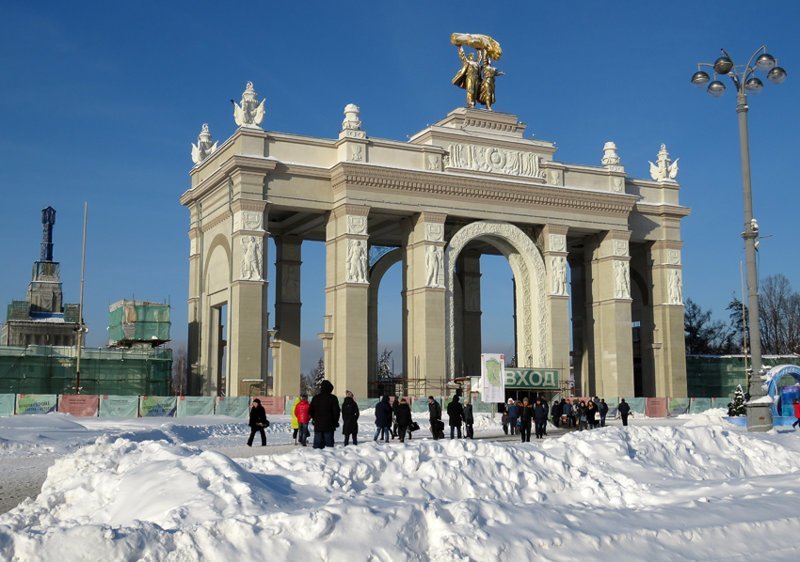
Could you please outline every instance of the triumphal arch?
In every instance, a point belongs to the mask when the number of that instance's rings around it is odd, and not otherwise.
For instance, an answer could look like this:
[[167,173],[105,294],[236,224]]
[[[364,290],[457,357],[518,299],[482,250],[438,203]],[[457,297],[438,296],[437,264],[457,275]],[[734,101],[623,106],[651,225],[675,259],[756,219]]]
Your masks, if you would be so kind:
[[[514,276],[516,366],[560,369],[565,379],[572,368],[576,394],[670,396],[686,396],[680,222],[689,210],[680,205],[676,166],[662,144],[648,180],[628,177],[613,141],[599,148],[596,164],[572,164],[558,161],[554,143],[524,137],[526,127],[515,115],[491,110],[500,51],[479,36],[453,34],[462,66],[453,83],[467,90],[467,103],[403,142],[370,137],[356,105],[347,105],[338,138],[318,138],[274,132],[262,127],[266,108],[250,82],[234,111],[237,131],[219,146],[204,125],[192,154],[191,186],[180,199],[190,212],[189,350],[193,393],[238,395],[243,380],[264,378],[270,352],[275,395],[298,394],[300,378],[300,278],[303,241],[324,241],[326,250],[323,349],[327,374],[341,394],[346,389],[366,398],[377,367],[378,287],[387,269],[402,263],[403,351],[406,378],[415,382],[410,394],[424,395],[443,380],[479,372],[481,345],[481,254],[505,255]],[[267,282],[275,283],[275,313],[267,310]],[[276,279],[266,279],[267,259],[275,259]],[[274,239],[276,256],[267,256],[267,237]],[[479,56],[465,55],[464,46],[475,48]]]

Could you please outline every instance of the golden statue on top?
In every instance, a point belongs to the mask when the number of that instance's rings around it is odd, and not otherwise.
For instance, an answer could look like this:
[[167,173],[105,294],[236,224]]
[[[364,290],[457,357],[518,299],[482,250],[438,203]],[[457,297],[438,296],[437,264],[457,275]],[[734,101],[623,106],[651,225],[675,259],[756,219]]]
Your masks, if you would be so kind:
[[[487,35],[459,33],[452,33],[451,38],[451,44],[458,46],[459,57],[462,63],[462,67],[454,77],[451,83],[466,90],[467,106],[474,109],[476,102],[486,106],[486,110],[492,110],[492,105],[495,101],[495,77],[505,74],[492,66],[492,60],[498,60],[502,55],[502,50],[498,42]],[[477,52],[477,59],[473,53],[465,54],[464,45],[474,48]]]

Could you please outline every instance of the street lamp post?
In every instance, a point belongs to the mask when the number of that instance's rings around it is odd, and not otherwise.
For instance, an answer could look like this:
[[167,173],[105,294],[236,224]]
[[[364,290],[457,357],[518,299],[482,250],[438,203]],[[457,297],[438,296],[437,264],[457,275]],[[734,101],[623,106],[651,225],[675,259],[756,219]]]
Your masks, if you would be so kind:
[[[753,216],[747,116],[747,92],[758,93],[764,86],[756,71],[766,72],[768,81],[778,84],[786,79],[787,73],[766,50],[766,46],[761,46],[750,58],[746,65],[736,65],[724,49],[721,56],[713,63],[700,63],[690,82],[698,86],[707,86],[707,92],[714,97],[722,96],[726,86],[717,77],[728,75],[735,87],[737,95],[736,109],[738,116],[744,207],[744,230],[742,234],[744,241],[748,291],[748,324],[750,333],[751,371],[748,390],[750,397],[747,403],[747,426],[749,431],[766,431],[772,428],[771,403],[765,396],[762,387],[762,364],[759,319],[758,284],[756,264],[756,243],[759,227]],[[714,73],[714,81],[706,71],[702,67],[710,67]]]

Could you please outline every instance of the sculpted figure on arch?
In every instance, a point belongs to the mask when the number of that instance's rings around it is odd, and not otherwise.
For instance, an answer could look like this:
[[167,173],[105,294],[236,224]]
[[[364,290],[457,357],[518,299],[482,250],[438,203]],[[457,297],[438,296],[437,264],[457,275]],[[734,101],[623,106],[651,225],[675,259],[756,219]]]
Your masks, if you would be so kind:
[[[458,47],[459,57],[462,63],[462,67],[452,80],[453,84],[466,90],[467,107],[474,108],[476,102],[485,105],[488,111],[495,101],[495,82],[496,76],[505,74],[492,66],[492,61],[500,58],[502,51],[498,42],[486,35],[474,34],[452,33],[451,42]],[[465,54],[464,45],[472,47],[477,51],[477,59],[473,53]]]

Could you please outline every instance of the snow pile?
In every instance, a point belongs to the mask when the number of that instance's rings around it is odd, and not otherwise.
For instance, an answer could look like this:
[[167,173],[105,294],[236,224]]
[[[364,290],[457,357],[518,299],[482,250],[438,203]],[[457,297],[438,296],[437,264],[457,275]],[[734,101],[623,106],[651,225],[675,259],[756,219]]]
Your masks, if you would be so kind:
[[135,441],[104,437],[55,463],[38,499],[27,501],[0,518],[0,559],[59,560],[67,549],[78,549],[102,560],[238,560],[256,557],[283,560],[466,560],[515,559],[582,560],[648,558],[652,560],[699,559],[769,547],[773,560],[792,559],[796,552],[775,550],[774,538],[800,526],[795,513],[800,448],[794,435],[755,436],[713,425],[689,427],[609,427],[532,443],[416,439],[403,445],[371,443],[325,450],[297,449],[290,453],[233,460],[223,455],[165,441]]

